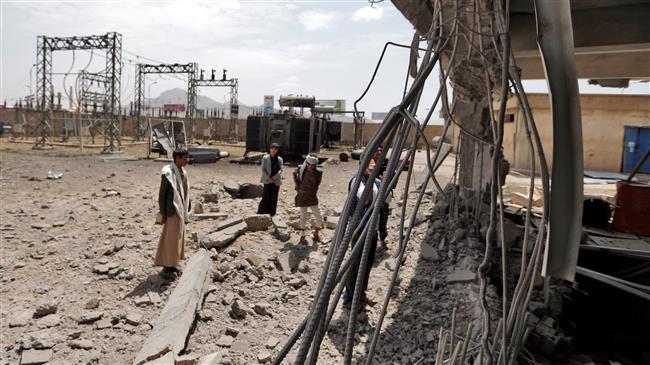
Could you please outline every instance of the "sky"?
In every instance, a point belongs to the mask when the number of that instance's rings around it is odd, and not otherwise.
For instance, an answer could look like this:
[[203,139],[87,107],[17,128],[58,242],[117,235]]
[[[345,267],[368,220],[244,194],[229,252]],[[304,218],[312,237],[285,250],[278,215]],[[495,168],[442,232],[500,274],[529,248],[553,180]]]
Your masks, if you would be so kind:
[[[294,94],[313,95],[319,99],[346,99],[348,110],[366,87],[384,44],[388,41],[410,44],[414,28],[388,0],[371,6],[367,0],[274,1],[239,0],[203,1],[22,1],[0,0],[0,99],[12,105],[15,100],[30,94],[30,78],[35,81],[33,65],[36,60],[36,35],[63,36],[103,34],[114,31],[122,34],[123,47],[122,104],[126,105],[133,100],[136,63],[182,63],[195,62],[209,75],[211,69],[228,69],[228,77],[239,78],[239,101],[247,105],[262,105],[264,95],[275,95],[276,105],[280,95]],[[359,109],[369,112],[384,112],[399,103],[402,95],[408,58],[408,49],[389,48],[372,89],[359,104]],[[101,71],[104,67],[105,60],[101,51],[54,52],[53,73],[77,72],[86,67],[88,71]],[[186,88],[186,82],[180,77],[149,75],[146,82],[145,97],[154,97],[171,88]],[[581,92],[596,93],[649,93],[648,84],[634,84],[625,90],[586,85],[586,81],[580,81]],[[54,75],[55,92],[63,92],[74,84],[75,76]],[[200,88],[199,93],[221,102],[228,100],[227,90],[218,88]],[[528,92],[541,92],[547,89],[543,81],[526,82]],[[426,88],[424,100],[431,100],[438,85],[435,76]],[[421,114],[427,110],[421,107]]]

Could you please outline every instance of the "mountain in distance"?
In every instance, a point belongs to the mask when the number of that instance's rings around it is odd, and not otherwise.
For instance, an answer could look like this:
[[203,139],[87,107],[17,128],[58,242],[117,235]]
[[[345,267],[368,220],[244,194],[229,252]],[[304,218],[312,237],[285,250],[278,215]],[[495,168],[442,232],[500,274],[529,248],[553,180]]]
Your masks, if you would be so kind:
[[[180,88],[174,88],[163,92],[157,97],[151,99],[151,105],[158,107],[162,107],[165,104],[187,104],[187,91]],[[229,113],[229,102],[224,103],[214,100],[206,96],[199,95],[197,99],[197,109],[214,108],[224,110],[227,116]],[[245,119],[248,115],[253,114],[254,109],[258,110],[262,108],[262,106],[249,106],[239,103],[239,119]]]

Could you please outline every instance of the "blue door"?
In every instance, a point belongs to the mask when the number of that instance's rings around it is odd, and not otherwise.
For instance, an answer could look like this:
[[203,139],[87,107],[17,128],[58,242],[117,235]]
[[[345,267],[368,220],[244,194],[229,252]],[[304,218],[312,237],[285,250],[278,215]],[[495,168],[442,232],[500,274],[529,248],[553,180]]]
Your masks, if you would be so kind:
[[[624,135],[623,172],[630,173],[643,156],[646,150],[650,148],[650,127],[625,126]],[[650,157],[642,166],[639,171],[642,173],[650,173]]]

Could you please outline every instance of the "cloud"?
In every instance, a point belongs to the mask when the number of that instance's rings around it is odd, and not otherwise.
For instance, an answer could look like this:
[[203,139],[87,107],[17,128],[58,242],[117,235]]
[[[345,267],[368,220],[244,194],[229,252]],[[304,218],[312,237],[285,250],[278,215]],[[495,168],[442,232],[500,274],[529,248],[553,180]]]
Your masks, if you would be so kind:
[[316,31],[326,29],[330,26],[329,25],[334,18],[334,14],[332,13],[320,11],[307,10],[300,13],[299,16],[299,21],[304,27],[306,31]]
[[383,18],[384,12],[384,8],[380,6],[370,7],[372,6],[366,6],[355,11],[351,19],[356,22],[367,22],[379,20]]
[[285,80],[276,84],[275,88],[276,92],[287,94],[298,93],[301,89],[300,79],[296,76],[290,76]]

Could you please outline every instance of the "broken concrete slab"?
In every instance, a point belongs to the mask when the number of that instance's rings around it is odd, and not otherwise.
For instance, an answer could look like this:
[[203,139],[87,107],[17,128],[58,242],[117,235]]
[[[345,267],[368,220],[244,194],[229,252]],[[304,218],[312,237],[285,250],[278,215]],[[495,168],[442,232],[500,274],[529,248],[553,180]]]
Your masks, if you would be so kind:
[[270,216],[265,214],[256,214],[247,216],[244,220],[247,226],[248,231],[261,231],[266,230],[272,225],[272,220]]
[[49,349],[45,350],[27,350],[22,352],[21,356],[20,365],[38,365],[46,363],[50,361],[53,356],[53,350]]
[[296,260],[292,251],[289,251],[278,254],[275,260],[278,265],[283,272],[287,273],[291,273],[297,266]]
[[197,309],[201,303],[209,285],[212,261],[208,252],[204,249],[199,249],[187,262],[186,267],[176,287],[170,296],[148,337],[133,363],[135,365],[143,364],[151,360],[157,359],[169,352],[177,355],[184,349],[188,333],[193,324]]
[[456,271],[451,273],[447,275],[447,283],[451,284],[456,283],[464,283],[471,282],[475,281],[477,277],[476,273],[473,272],[469,270],[458,270]]
[[257,358],[260,363],[267,363],[267,362],[271,361],[272,354],[267,350],[262,350],[262,351],[258,353]]
[[194,221],[211,220],[215,220],[224,219],[229,216],[228,215],[227,213],[217,212],[210,212],[206,213],[196,213],[192,216]]
[[339,218],[337,217],[328,216],[327,218],[326,216],[326,220],[325,224],[326,228],[334,230],[338,224]]
[[92,311],[94,312],[87,312],[82,314],[78,320],[79,325],[80,324],[84,324],[91,323],[95,322],[99,320],[103,317],[104,313],[102,312],[96,311]]
[[267,341],[265,345],[267,349],[273,349],[278,345],[280,341],[278,338],[271,336]]
[[220,231],[232,226],[234,226],[244,221],[244,219],[240,217],[234,217],[236,218],[231,218],[218,223],[215,227],[213,231]]
[[247,225],[243,222],[239,223],[219,231],[211,233],[201,238],[200,242],[204,247],[208,249],[213,248],[223,248],[227,246],[247,230]]
[[227,356],[228,352],[228,350],[223,350],[221,351],[202,356],[195,365],[219,365],[223,363],[225,363],[221,361]]
[[95,328],[98,330],[106,329],[112,327],[112,321],[108,319],[104,319],[97,321],[95,324]]

